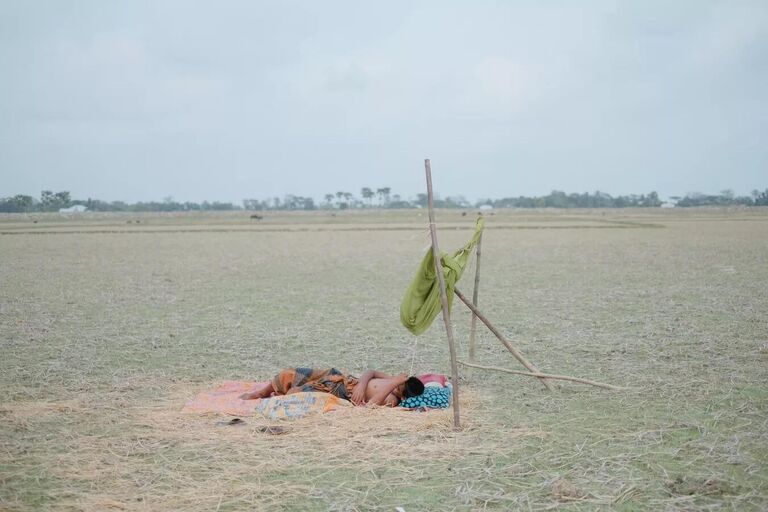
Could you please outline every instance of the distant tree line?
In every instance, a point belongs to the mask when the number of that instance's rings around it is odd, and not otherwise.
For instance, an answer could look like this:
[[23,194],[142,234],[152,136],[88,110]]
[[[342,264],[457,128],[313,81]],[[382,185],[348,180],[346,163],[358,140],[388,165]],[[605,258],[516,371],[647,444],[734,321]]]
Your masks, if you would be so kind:
[[118,201],[109,202],[90,198],[84,200],[71,198],[70,192],[62,191],[54,193],[48,190],[43,190],[39,199],[26,195],[17,195],[0,199],[0,212],[13,213],[56,212],[63,208],[81,205],[91,211],[114,212],[165,212],[188,211],[236,210],[241,208],[229,202],[207,201],[200,203],[174,201],[172,197],[167,197],[160,201],[129,203]]
[[[243,199],[243,208],[247,210],[338,210],[376,208],[401,209],[427,207],[427,194],[419,194],[413,199],[403,199],[399,194],[391,194],[391,187],[385,187],[374,189],[367,187],[363,187],[359,197],[349,191],[340,191],[325,194],[322,201],[318,204],[313,198],[293,195],[287,195],[283,198],[275,197],[261,200],[257,199]],[[461,196],[456,197],[436,198],[433,203],[439,208],[470,208],[474,205]]]
[[564,192],[555,190],[546,196],[538,197],[528,197],[522,196],[505,198],[494,200],[488,199],[480,202],[500,208],[614,208],[637,207],[658,207],[662,205],[657,192],[653,191],[648,194],[620,196],[615,197],[603,192],[597,191],[592,194],[586,192],[581,194],[575,193],[568,194]]
[[754,206],[768,206],[768,189],[761,191],[754,189],[750,196],[736,196],[732,190],[723,190],[719,195],[709,195],[698,193],[691,193],[683,197],[671,197],[670,199],[675,201],[676,206],[683,207],[710,206],[729,206],[733,205]]
[[18,194],[12,197],[0,198],[0,212],[14,212],[18,213],[29,212],[44,212],[57,211],[61,208],[66,208],[72,204],[69,192],[65,191],[54,193],[48,190],[41,191],[40,200],[36,199],[31,196]]
[[[470,208],[489,205],[495,208],[615,208],[638,207],[660,207],[663,203],[657,192],[653,191],[647,194],[635,194],[614,196],[600,191],[568,194],[556,190],[545,196],[535,197],[520,196],[497,199],[483,199],[472,203],[462,196],[457,196],[433,199],[436,208]],[[403,199],[399,194],[392,194],[389,187],[374,189],[363,186],[359,198],[349,191],[340,191],[325,194],[321,203],[316,205],[314,198],[290,195],[261,200],[255,199],[243,199],[243,208],[247,210],[293,210],[387,208],[394,209],[427,207],[427,194],[417,194],[415,198]],[[762,192],[754,190],[751,196],[736,197],[731,190],[724,190],[718,195],[705,195],[698,193],[692,193],[683,197],[671,197],[672,204],[679,207],[698,206],[727,206],[732,205],[755,206],[768,206],[768,189]]]
[[[197,211],[264,210],[337,210],[375,208],[402,209],[427,207],[427,194],[419,194],[414,198],[405,199],[397,194],[392,194],[390,187],[374,188],[363,187],[359,197],[350,192],[340,191],[325,194],[319,205],[313,198],[289,194],[284,196],[265,199],[243,199],[242,206],[227,202],[179,202],[168,196],[161,201],[129,203],[118,201],[109,202],[90,198],[84,200],[72,199],[69,191],[53,192],[49,190],[42,191],[39,199],[24,194],[0,199],[0,212],[11,213],[56,212],[63,208],[81,205],[91,211],[114,212],[164,212]],[[488,205],[497,208],[601,208],[658,207],[663,204],[656,191],[639,195],[614,196],[600,191],[568,194],[556,190],[545,196],[534,197],[522,196],[497,199],[483,199],[472,203],[462,196],[435,198],[434,203],[436,208],[470,208]],[[691,193],[683,197],[671,196],[672,205],[679,207],[712,206],[768,206],[768,188],[763,191],[753,190],[750,196],[737,196],[730,190],[723,190],[720,194],[710,195]]]

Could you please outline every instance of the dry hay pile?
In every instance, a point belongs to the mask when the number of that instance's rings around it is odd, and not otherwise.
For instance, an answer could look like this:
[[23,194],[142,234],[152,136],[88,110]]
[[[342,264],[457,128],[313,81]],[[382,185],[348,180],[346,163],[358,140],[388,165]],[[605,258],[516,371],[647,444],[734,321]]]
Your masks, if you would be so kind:
[[[505,431],[504,442],[484,439],[482,413],[472,393],[462,393],[463,427],[459,433],[453,430],[451,409],[423,413],[400,409],[351,407],[288,422],[251,417],[234,422],[232,416],[183,414],[179,410],[189,396],[188,389],[183,396],[149,406],[127,403],[97,410],[103,421],[94,417],[96,411],[76,402],[17,405],[13,411],[5,407],[4,416],[22,425],[30,417],[41,418],[41,414],[82,415],[96,422],[91,429],[86,425],[56,442],[60,447],[39,469],[58,482],[52,498],[57,510],[167,510],[288,509],[306,507],[342,510],[365,510],[378,507],[383,493],[402,493],[404,488],[418,489],[419,493],[445,494],[444,485],[435,483],[434,476],[461,461],[466,483],[460,488],[468,502],[474,500],[472,480],[482,480],[482,469],[467,466],[482,445],[481,453],[504,452],[504,444],[518,436],[542,436],[542,432],[521,428]],[[455,490],[456,481],[448,486]]]

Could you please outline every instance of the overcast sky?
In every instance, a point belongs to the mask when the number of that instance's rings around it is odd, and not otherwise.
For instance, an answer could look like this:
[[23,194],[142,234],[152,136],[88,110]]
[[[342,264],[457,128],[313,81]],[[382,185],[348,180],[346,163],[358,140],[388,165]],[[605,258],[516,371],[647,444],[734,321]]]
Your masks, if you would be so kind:
[[499,2],[467,1],[404,2],[176,1],[60,1],[0,0],[0,197],[23,192],[38,197],[41,189],[71,190],[73,197],[113,200],[239,200],[296,194],[320,198],[326,193],[388,186],[405,198],[424,191],[423,158],[432,158],[435,187],[440,196],[464,195],[467,199],[601,190],[615,195],[656,190],[664,197],[696,191],[713,193],[729,187],[740,193],[768,187],[768,1]]

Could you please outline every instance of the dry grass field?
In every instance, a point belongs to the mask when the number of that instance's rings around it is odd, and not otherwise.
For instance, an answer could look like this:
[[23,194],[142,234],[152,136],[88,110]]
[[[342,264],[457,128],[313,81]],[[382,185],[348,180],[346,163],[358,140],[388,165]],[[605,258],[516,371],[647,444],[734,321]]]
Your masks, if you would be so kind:
[[[354,408],[286,423],[280,436],[264,428],[269,422],[249,417],[241,426],[224,425],[221,417],[180,414],[184,401],[224,379],[266,379],[282,367],[296,365],[334,366],[357,372],[372,367],[388,371],[449,372],[448,350],[440,322],[416,339],[399,324],[399,302],[428,244],[426,214],[420,211],[272,214],[254,221],[245,213],[195,215],[0,216],[0,510],[168,511],[303,510],[552,510],[766,510],[768,499],[768,210],[496,211],[484,235],[480,307],[542,371],[586,377],[631,388],[617,393],[565,382],[550,394],[533,378],[473,370],[462,370],[464,429],[453,432],[448,411],[424,414]],[[474,212],[439,211],[441,246],[452,250],[469,238]],[[490,333],[480,330],[477,362],[516,369],[518,365]],[[461,355],[466,354],[470,315],[457,300],[452,313]],[[469,295],[474,271],[471,267],[459,285]]]

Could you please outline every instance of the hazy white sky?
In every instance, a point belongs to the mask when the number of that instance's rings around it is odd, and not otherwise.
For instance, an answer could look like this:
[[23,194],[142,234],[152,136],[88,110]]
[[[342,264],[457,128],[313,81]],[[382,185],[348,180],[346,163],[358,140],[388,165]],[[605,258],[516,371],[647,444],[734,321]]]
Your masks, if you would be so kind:
[[170,195],[179,200],[239,200],[296,194],[321,198],[325,193],[388,186],[406,198],[424,191],[423,158],[432,158],[436,191],[442,196],[494,197],[602,190],[616,195],[656,190],[663,196],[734,188],[738,194],[768,187],[768,5],[767,1],[465,2],[386,2],[132,1],[128,2],[0,0],[0,197],[23,192],[37,197],[41,189],[70,190],[75,198],[150,200]]

